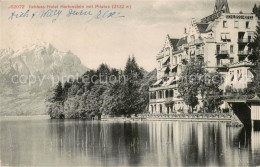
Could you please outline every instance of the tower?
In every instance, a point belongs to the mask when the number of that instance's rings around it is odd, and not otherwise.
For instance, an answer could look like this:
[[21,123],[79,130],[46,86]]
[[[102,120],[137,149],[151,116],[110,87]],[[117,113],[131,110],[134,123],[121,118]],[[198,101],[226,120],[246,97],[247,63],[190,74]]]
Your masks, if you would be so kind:
[[215,3],[214,13],[220,12],[221,11],[225,13],[230,13],[229,6],[227,0],[216,0]]

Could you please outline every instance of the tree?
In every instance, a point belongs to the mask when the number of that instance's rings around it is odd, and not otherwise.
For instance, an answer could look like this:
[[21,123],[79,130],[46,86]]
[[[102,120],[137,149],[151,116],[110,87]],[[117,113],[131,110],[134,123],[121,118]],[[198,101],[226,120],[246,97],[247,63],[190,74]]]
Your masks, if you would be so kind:
[[204,75],[203,79],[201,79],[200,86],[200,90],[201,96],[203,100],[203,106],[204,112],[206,109],[206,112],[212,112],[219,111],[219,107],[223,102],[224,99],[222,95],[223,95],[223,91],[219,88],[220,86],[223,82],[221,75],[218,73],[207,73],[207,71]]
[[63,91],[62,84],[59,80],[58,84],[54,90],[54,101],[59,102],[63,102],[64,100],[63,95]]
[[[247,92],[249,93],[249,97],[253,97],[252,94],[259,93],[260,91],[260,55],[260,24],[258,24],[253,41],[253,42],[249,44],[249,47],[252,48],[253,53],[252,54],[249,58],[253,63],[254,61],[254,67],[250,69],[254,75],[253,81],[248,88]],[[260,20],[260,6],[258,7],[255,5],[253,9],[253,13],[255,13],[258,17]]]
[[123,96],[123,100],[125,107],[125,109],[124,110],[126,115],[128,115],[141,112],[139,107],[141,102],[140,100],[141,94],[139,88],[140,90],[141,79],[143,78],[143,74],[140,69],[136,62],[136,61],[133,55],[132,59],[130,56],[128,59],[125,67],[124,74],[127,79],[126,83],[124,85]]
[[197,60],[189,62],[187,65],[185,65],[183,70],[181,74],[180,80],[178,82],[178,90],[186,105],[188,105],[191,109],[193,114],[194,107],[199,104],[198,98],[200,82],[201,77],[205,74],[205,69],[203,68],[203,64],[201,61]]
[[67,80],[64,84],[63,93],[64,102],[68,97],[69,88],[73,85],[72,84],[71,82],[67,82]]
[[254,38],[252,43],[249,44],[249,47],[252,48],[253,53],[252,54],[252,55],[248,58],[252,61],[256,63],[259,63],[260,61],[260,25],[258,25],[256,30]]
[[260,4],[257,8],[257,5],[255,4],[252,11],[255,15],[256,13],[256,15],[260,20]]

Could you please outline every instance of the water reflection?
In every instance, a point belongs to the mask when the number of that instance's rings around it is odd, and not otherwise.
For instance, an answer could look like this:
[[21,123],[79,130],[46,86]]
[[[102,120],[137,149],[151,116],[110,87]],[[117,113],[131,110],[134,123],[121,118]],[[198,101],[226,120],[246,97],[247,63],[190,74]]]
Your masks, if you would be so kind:
[[48,166],[136,166],[140,165],[145,166],[151,165],[156,166],[181,166],[198,165],[202,166],[209,165],[220,166],[225,165],[229,166],[248,165],[260,165],[260,131],[245,130],[244,128],[227,128],[225,123],[180,122],[176,121],[163,122],[107,122],[72,120],[35,120],[0,120],[0,126],[1,133],[0,140],[0,159],[4,165],[14,165],[37,166],[41,165]]

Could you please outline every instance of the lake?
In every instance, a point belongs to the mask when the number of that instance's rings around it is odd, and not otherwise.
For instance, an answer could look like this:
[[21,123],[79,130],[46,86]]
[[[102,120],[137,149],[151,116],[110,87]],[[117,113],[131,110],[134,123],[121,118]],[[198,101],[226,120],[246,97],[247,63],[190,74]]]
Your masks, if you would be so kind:
[[103,121],[63,120],[52,120],[45,116],[32,116],[28,117],[0,117],[0,158],[2,166],[187,166],[191,165],[200,166],[237,166],[241,165],[246,166],[251,166],[260,165],[260,131],[246,130],[243,128],[226,127],[226,123],[178,122],[180,121],[139,121],[133,122]]

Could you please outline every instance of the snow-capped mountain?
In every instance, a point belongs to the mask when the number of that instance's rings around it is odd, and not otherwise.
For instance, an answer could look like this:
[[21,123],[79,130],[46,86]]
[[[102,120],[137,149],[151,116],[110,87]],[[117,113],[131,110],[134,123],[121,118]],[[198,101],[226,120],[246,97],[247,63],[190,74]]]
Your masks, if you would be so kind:
[[[49,89],[56,85],[58,83],[53,83],[50,77],[60,77],[60,79],[63,77],[77,75],[81,75],[89,69],[82,64],[79,58],[70,51],[62,52],[57,49],[49,43],[42,42],[32,45],[26,46],[16,51],[10,48],[0,50],[0,115],[22,115],[41,114],[45,114],[44,101]],[[33,84],[34,85],[23,82],[14,82],[13,80],[14,76],[18,77],[25,76],[25,78],[31,76],[38,78],[45,76],[44,80],[41,84],[37,83]]]
[[49,43],[42,42],[42,43],[30,45],[23,48],[14,52],[11,48],[0,50],[0,75],[5,74],[6,75],[15,72],[18,74],[31,75],[39,74],[43,75],[45,74],[52,75],[74,75],[77,73],[81,74],[87,70],[87,68],[81,64],[80,59],[70,51],[66,52],[62,52],[58,50]]

